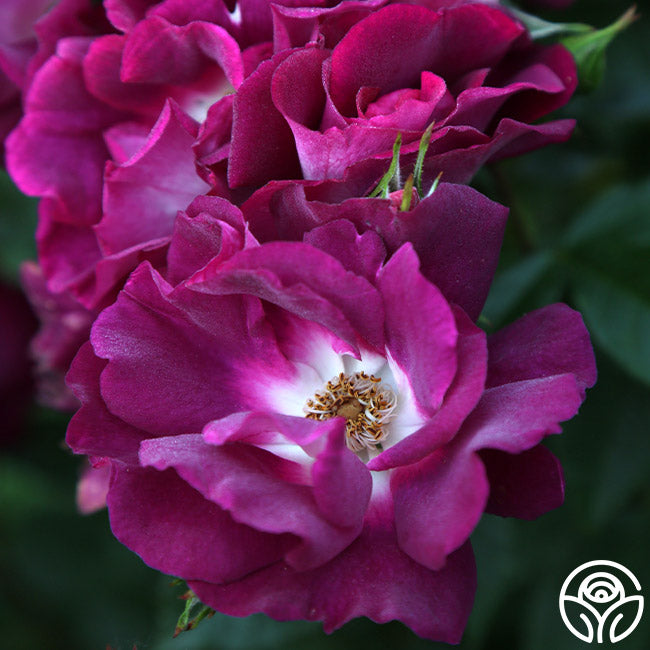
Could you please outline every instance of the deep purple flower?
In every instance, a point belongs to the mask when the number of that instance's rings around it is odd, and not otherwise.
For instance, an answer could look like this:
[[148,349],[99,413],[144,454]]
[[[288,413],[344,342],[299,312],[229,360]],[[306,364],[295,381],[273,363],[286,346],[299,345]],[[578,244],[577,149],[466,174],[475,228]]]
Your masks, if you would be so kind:
[[[79,309],[94,312],[111,303],[129,273],[145,258],[157,266],[164,258],[175,214],[211,187],[196,174],[193,147],[199,122],[213,101],[240,85],[245,75],[272,52],[273,31],[270,3],[266,0],[243,0],[236,11],[224,2],[134,2],[115,0],[91,7],[86,0],[63,0],[36,22],[18,11],[18,2],[10,7],[31,30],[30,59],[23,62],[25,117],[8,141],[8,163],[13,179],[24,192],[41,197],[37,235],[39,261],[47,291],[61,303],[79,302]],[[22,32],[8,32],[15,41]],[[16,94],[11,88],[7,97],[12,101]],[[0,102],[5,95],[0,84]]]
[[4,140],[17,123],[22,115],[21,92],[27,88],[31,74],[30,65],[37,50],[35,23],[50,7],[52,0],[33,0],[26,3],[22,0],[4,0],[0,5],[0,162],[4,157]]
[[401,245],[387,261],[383,240],[372,230],[359,235],[351,222],[341,220],[316,227],[300,241],[257,244],[234,209],[222,202],[223,221],[205,212],[178,219],[169,250],[167,280],[146,262],[135,271],[114,304],[100,314],[67,379],[83,406],[70,423],[67,440],[75,452],[108,459],[113,467],[107,502],[114,534],[155,569],[182,577],[207,605],[236,616],[262,611],[275,618],[322,620],[327,632],[360,615],[378,622],[399,619],[423,637],[457,643],[471,608],[475,586],[475,568],[468,539],[483,511],[532,519],[563,502],[563,480],[557,459],[539,444],[544,436],[560,432],[560,422],[573,416],[596,376],[591,345],[580,316],[563,304],[533,312],[489,338],[464,313],[465,304],[451,305],[419,269],[421,263],[411,244]]
[[198,125],[211,103],[240,85],[245,75],[271,53],[272,26],[269,0],[243,0],[235,12],[225,2],[136,2],[113,0],[89,10],[87,0],[64,0],[36,25],[39,49],[32,66],[32,81],[24,98],[25,116],[8,140],[8,167],[15,182],[25,193],[41,197],[37,238],[39,258],[49,290],[56,293],[68,291],[89,310],[110,302],[128,274],[144,258],[149,259],[171,233],[171,223],[177,210],[185,208],[193,197],[210,189],[195,173],[192,146]]
[[[445,181],[466,183],[484,162],[528,151],[548,143],[567,139],[574,121],[563,120],[536,125],[531,123],[567,102],[577,84],[575,65],[569,52],[561,46],[545,47],[532,44],[522,25],[497,8],[481,4],[469,4],[437,11],[418,5],[393,4],[377,10],[352,25],[346,33],[333,35],[321,31],[318,41],[294,50],[280,50],[272,59],[262,62],[240,87],[234,98],[225,98],[208,115],[200,139],[210,141],[201,162],[214,169],[226,159],[229,187],[258,186],[277,178],[341,178],[352,163],[371,158],[390,159],[392,147],[398,134],[402,136],[407,163],[413,164],[423,132],[433,122],[433,135],[424,170],[432,180],[442,171]],[[232,110],[232,133],[223,116]]]
[[[357,163],[354,173],[364,183],[354,196],[362,197],[386,168],[384,144],[390,149],[397,132],[402,133],[404,168],[412,164],[422,130],[429,117],[438,121],[423,173],[428,182],[443,168],[443,181],[460,181],[489,157],[522,151],[569,132],[567,121],[532,127],[526,123],[565,101],[570,94],[572,71],[561,48],[535,48],[526,40],[521,27],[500,11],[483,6],[455,8],[447,13],[434,11],[457,2],[435,2],[428,8],[401,4],[381,9],[384,1],[270,3],[266,0],[243,0],[235,10],[230,3],[114,0],[90,7],[85,0],[63,0],[33,25],[32,55],[25,73],[25,116],[8,141],[8,167],[20,189],[40,198],[37,243],[44,288],[60,304],[78,303],[78,311],[94,314],[111,303],[133,269],[145,259],[162,271],[175,217],[197,196],[212,192],[240,204],[251,195],[251,187],[237,188],[239,171],[256,174],[261,163],[273,178],[301,174],[294,144],[304,140],[291,120],[303,99],[315,106],[325,94],[319,75],[314,88],[314,61],[331,56],[332,75],[325,88],[342,111],[344,96],[360,80],[339,84],[342,58],[349,72],[361,65],[359,46],[371,30],[378,30],[377,39],[400,31],[402,23],[418,15],[444,50],[450,48],[440,26],[448,22],[460,36],[485,19],[496,29],[484,47],[466,52],[462,71],[451,69],[447,59],[416,58],[415,82],[424,81],[421,91],[397,88],[411,78],[401,73],[375,97],[364,80],[364,117],[345,132],[368,144],[372,164]],[[274,107],[259,118],[270,71],[280,86],[282,121],[278,132]],[[390,253],[406,239],[414,239],[413,233],[385,239]],[[307,57],[311,63],[299,71],[306,81],[295,82],[297,57]],[[493,270],[488,264],[477,292],[486,291]],[[355,163],[359,149],[351,140],[346,154]],[[277,150],[269,169],[269,146]],[[239,137],[246,121],[253,130]],[[52,359],[60,353],[39,348]],[[263,124],[265,130],[261,138],[253,132]],[[413,242],[421,255],[425,242]],[[254,112],[247,122],[246,106]],[[44,358],[41,368],[54,365]],[[403,119],[415,107],[411,121]]]

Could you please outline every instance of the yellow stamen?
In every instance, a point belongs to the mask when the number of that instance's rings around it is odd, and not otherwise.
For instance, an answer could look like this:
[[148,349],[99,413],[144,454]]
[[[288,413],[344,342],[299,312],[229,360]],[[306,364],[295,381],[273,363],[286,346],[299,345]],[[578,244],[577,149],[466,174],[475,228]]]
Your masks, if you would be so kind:
[[346,417],[346,442],[348,447],[355,452],[378,447],[387,436],[387,432],[382,426],[390,420],[396,407],[396,396],[390,387],[382,383],[380,378],[362,372],[358,372],[351,375],[341,373],[327,383],[325,389],[315,393],[314,397],[307,400],[304,410],[307,418],[319,420],[326,420],[336,416]]

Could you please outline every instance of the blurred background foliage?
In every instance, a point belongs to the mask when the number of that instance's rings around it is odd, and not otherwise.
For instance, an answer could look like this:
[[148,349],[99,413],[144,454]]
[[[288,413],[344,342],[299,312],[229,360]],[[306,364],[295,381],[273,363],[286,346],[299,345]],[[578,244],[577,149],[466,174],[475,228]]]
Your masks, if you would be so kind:
[[[558,300],[582,311],[596,348],[600,376],[578,417],[547,443],[563,462],[567,485],[565,506],[531,523],[485,516],[473,535],[480,585],[461,649],[573,650],[584,646],[563,627],[556,602],[564,578],[578,565],[593,559],[610,559],[624,564],[640,579],[647,600],[650,595],[650,49],[650,7],[638,4],[641,17],[609,46],[605,76],[597,91],[576,96],[561,115],[579,120],[573,140],[483,170],[473,182],[478,189],[512,208],[500,265],[481,323],[490,332],[528,311]],[[63,445],[67,416],[33,405],[21,433],[9,440],[3,435],[0,459],[0,646],[14,650],[87,650],[91,649],[224,650],[388,648],[417,649],[449,647],[420,640],[398,622],[379,626],[362,618],[327,637],[318,623],[278,623],[261,615],[242,620],[217,615],[175,639],[170,638],[182,606],[182,588],[169,586],[170,579],[149,569],[111,536],[105,511],[85,518],[76,513],[74,491],[81,464]],[[0,171],[0,277],[4,284],[16,284],[19,261],[34,257],[35,202],[20,195]],[[542,14],[549,20],[576,21],[604,27],[629,7],[607,0],[578,0],[569,11]],[[637,630],[616,646],[627,650],[650,648],[650,613],[646,612]]]

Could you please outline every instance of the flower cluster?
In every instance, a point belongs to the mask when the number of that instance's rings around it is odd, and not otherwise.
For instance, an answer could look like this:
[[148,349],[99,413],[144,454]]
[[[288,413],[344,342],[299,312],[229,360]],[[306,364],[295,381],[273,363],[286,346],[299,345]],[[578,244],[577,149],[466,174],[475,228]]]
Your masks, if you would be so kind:
[[564,482],[558,460],[539,443],[574,415],[596,377],[591,346],[580,315],[559,303],[531,313],[489,338],[476,324],[496,268],[507,210],[466,185],[483,164],[569,138],[572,120],[537,121],[568,101],[577,84],[574,62],[564,47],[534,44],[523,26],[494,2],[284,1],[105,0],[104,5],[64,0],[36,22],[37,45],[23,102],[24,116],[7,141],[7,167],[21,190],[40,197],[37,239],[40,266],[26,265],[23,280],[44,325],[34,345],[46,401],[60,408],[80,407],[69,425],[67,443],[97,468],[81,481],[79,506],[90,511],[106,497],[114,535],[157,570],[181,577],[208,606],[237,616],[263,611],[274,618],[320,620],[329,631],[360,615],[382,622],[398,618],[423,637],[458,643],[471,609],[476,574],[469,538],[483,511],[531,519],[562,503]]

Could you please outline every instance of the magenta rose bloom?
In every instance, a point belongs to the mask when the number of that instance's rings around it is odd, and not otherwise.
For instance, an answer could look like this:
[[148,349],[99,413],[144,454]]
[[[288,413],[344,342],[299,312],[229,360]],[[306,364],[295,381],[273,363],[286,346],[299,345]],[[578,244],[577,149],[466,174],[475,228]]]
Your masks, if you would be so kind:
[[[144,259],[162,269],[176,214],[200,194],[213,193],[240,203],[250,196],[250,188],[235,189],[238,161],[238,147],[257,158],[249,172],[268,157],[268,145],[281,147],[272,165],[274,177],[286,176],[286,159],[300,176],[294,136],[283,115],[280,131],[274,128],[274,112],[252,115],[253,125],[265,124],[264,137],[238,137],[248,108],[258,110],[265,104],[256,103],[270,70],[284,79],[284,99],[295,79],[274,68],[281,58],[297,56],[347,58],[356,70],[360,32],[376,25],[383,39],[388,17],[395,31],[414,12],[425,12],[432,43],[441,38],[440,23],[450,20],[459,36],[487,16],[500,29],[484,50],[468,51],[462,74],[442,60],[416,61],[417,75],[433,93],[425,102],[412,88],[385,93],[386,86],[375,98],[364,80],[365,116],[350,128],[375,151],[379,133],[390,149],[397,132],[404,134],[403,162],[408,167],[428,116],[439,121],[425,166],[425,180],[431,181],[445,155],[444,180],[461,180],[496,151],[515,153],[523,142],[541,144],[559,124],[532,127],[519,121],[504,139],[496,132],[485,135],[488,122],[513,125],[499,117],[508,105],[522,119],[533,118],[530,105],[540,114],[566,100],[570,88],[559,81],[562,49],[535,49],[526,40],[521,27],[499,11],[484,6],[455,8],[448,13],[399,4],[378,11],[383,2],[297,3],[282,6],[262,0],[246,0],[234,10],[226,3],[113,1],[91,6],[84,0],[64,0],[34,24],[38,48],[29,65],[24,117],[8,141],[8,166],[15,181],[25,193],[41,196],[36,244],[46,290],[62,303],[79,302],[79,310],[94,314],[111,303],[131,271]],[[388,165],[382,150],[363,171],[363,193],[376,182]],[[359,173],[358,146],[351,144],[348,151]],[[312,64],[303,69],[308,88],[313,86]],[[322,85],[308,102],[320,102],[326,91]],[[465,171],[457,175],[454,159]],[[470,113],[481,120],[463,121]],[[244,91],[221,98],[235,88]],[[437,2],[434,9],[455,2]],[[327,94],[338,86],[328,83]],[[408,82],[402,74],[395,83]],[[454,141],[451,151],[443,143]],[[281,48],[300,44],[297,50]],[[199,124],[209,110],[206,124]]]
[[[424,169],[432,180],[441,172],[448,182],[467,182],[484,162],[522,153],[550,142],[564,141],[572,131],[573,121],[563,120],[535,125],[531,123],[564,104],[576,88],[576,69],[570,53],[561,46],[545,47],[532,44],[523,26],[499,9],[481,4],[468,4],[436,11],[424,6],[395,4],[381,8],[353,24],[345,34],[320,33],[319,41],[293,50],[283,50],[261,65],[244,81],[234,98],[223,99],[222,106],[209,115],[200,138],[213,144],[201,161],[214,167],[227,158],[229,187],[259,186],[275,178],[340,179],[351,164],[371,158],[389,159],[396,137],[400,133],[413,164],[423,132],[432,122],[435,126]],[[224,123],[225,104],[232,104],[232,133]]]
[[31,0],[27,2],[20,0],[4,0],[0,5],[0,160],[4,159],[4,140],[18,122],[22,114],[21,92],[27,88],[32,74],[33,60],[37,51],[36,23],[41,16],[51,8],[52,0]]
[[560,422],[574,416],[595,376],[593,353],[580,315],[558,304],[532,313],[489,338],[419,272],[420,262],[410,243],[402,246],[386,261],[385,245],[374,231],[358,234],[352,223],[341,220],[312,229],[302,241],[257,243],[231,209],[224,221],[205,213],[178,219],[168,255],[168,279],[190,277],[174,286],[146,262],[134,272],[115,303],[100,314],[67,379],[83,405],[69,426],[67,440],[74,451],[109,460],[113,469],[107,499],[113,533],[155,569],[183,578],[205,604],[237,617],[261,611],[278,620],[321,620],[327,632],[360,615],[381,623],[397,618],[423,637],[458,643],[471,608],[475,587],[475,567],[468,538],[484,511],[531,519],[562,503],[563,477],[557,459],[539,444],[545,435],[560,432]]
[[89,310],[111,302],[126,276],[143,259],[151,260],[170,233],[175,211],[185,208],[193,197],[210,189],[195,173],[192,146],[200,122],[211,103],[240,85],[245,75],[272,51],[271,4],[266,0],[244,0],[234,12],[224,2],[131,2],[115,0],[90,8],[88,0],[64,0],[36,27],[39,38],[38,67],[25,98],[25,116],[8,140],[8,166],[15,183],[27,194],[42,197],[37,238],[39,258],[50,292],[57,293],[68,291]]

